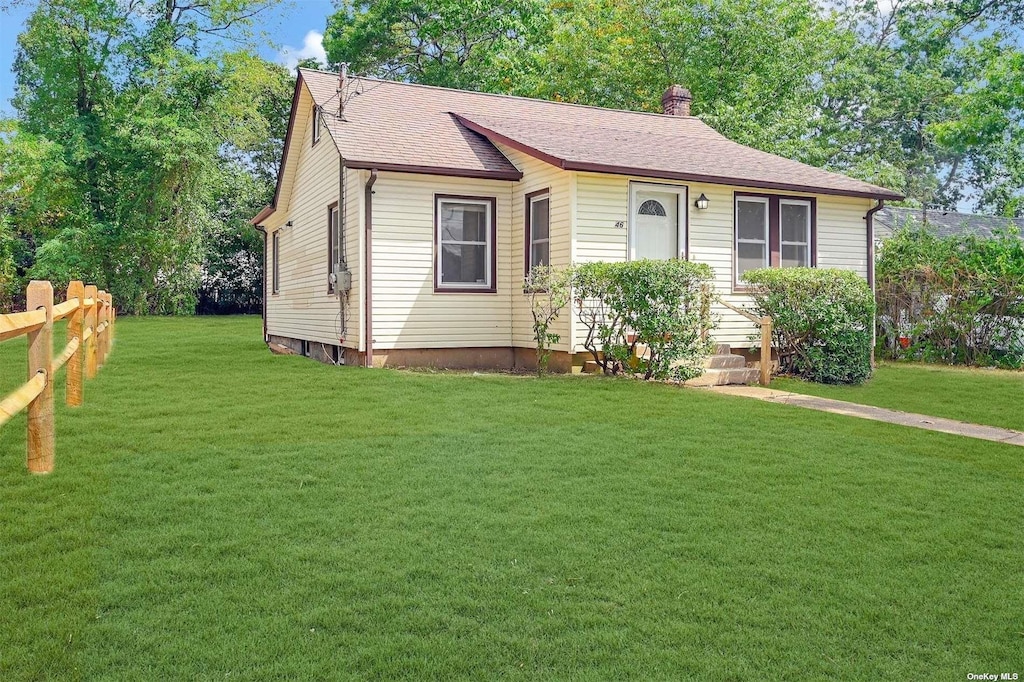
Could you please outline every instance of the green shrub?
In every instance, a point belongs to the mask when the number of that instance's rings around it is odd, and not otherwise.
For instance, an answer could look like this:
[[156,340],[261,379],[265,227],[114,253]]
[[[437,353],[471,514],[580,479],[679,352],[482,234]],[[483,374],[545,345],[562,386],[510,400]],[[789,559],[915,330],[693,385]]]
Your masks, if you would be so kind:
[[583,344],[606,374],[627,374],[650,379],[672,378],[683,380],[701,374],[703,360],[710,351],[711,342],[707,332],[711,329],[710,308],[712,269],[707,265],[678,260],[641,260],[621,263],[587,263],[574,267],[572,279],[577,316],[588,332]]
[[816,382],[833,384],[859,383],[870,377],[873,320],[875,307],[871,289],[865,280],[852,271],[833,269],[803,268],[769,268],[744,272],[743,279],[752,286],[751,294],[758,313],[773,317],[773,345],[778,349],[781,372],[797,375]]
[[955,364],[1019,367],[1024,363],[1024,243],[1015,232],[1004,232],[988,238],[970,234],[939,237],[923,229],[905,229],[899,231],[882,246],[876,268],[876,286],[879,310],[878,325],[880,352],[892,359],[906,358]]

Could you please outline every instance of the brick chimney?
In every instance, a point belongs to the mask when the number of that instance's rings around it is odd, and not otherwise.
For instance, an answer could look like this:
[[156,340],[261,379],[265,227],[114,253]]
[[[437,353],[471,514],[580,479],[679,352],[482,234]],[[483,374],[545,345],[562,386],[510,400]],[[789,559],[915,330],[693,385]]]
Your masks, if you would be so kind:
[[692,96],[689,90],[675,83],[669,87],[662,96],[662,101],[663,113],[667,115],[678,116],[690,116],[690,107],[692,100]]

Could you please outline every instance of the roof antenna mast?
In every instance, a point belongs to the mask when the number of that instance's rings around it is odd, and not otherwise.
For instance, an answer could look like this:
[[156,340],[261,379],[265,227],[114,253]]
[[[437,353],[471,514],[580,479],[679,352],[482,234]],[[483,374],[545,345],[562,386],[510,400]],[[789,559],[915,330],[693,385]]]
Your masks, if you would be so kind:
[[339,63],[339,76],[337,92],[339,103],[339,118],[342,122],[346,120],[344,116],[345,100],[345,93],[346,83],[348,76],[348,68],[349,64],[346,62]]

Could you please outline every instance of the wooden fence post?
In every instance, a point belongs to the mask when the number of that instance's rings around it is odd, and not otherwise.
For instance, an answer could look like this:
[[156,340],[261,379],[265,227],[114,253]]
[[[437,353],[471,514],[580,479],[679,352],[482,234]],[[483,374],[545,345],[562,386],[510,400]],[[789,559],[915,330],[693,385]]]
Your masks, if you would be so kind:
[[98,303],[97,322],[97,329],[103,329],[97,338],[97,364],[98,370],[102,368],[106,361],[106,330],[104,326],[107,317],[106,298],[105,291],[99,290],[97,294]]
[[83,402],[84,369],[85,345],[83,341],[83,329],[85,313],[84,301],[85,297],[85,287],[81,281],[71,281],[68,286],[67,295],[68,299],[77,298],[79,302],[78,308],[68,317],[67,338],[69,342],[76,337],[79,341],[79,345],[68,361],[66,373],[66,404],[70,406],[80,406]]
[[85,322],[86,329],[88,329],[92,332],[86,345],[86,377],[90,379],[95,378],[97,371],[97,361],[96,354],[98,341],[96,332],[97,322],[97,306],[96,301],[98,292],[96,285],[90,285],[86,287],[86,298],[93,298],[93,304],[86,309]]
[[763,316],[760,321],[761,331],[760,372],[760,384],[765,387],[769,386],[771,379],[772,329],[773,319],[769,316]]
[[55,444],[53,388],[50,366],[53,353],[53,288],[51,282],[32,280],[27,289],[27,309],[31,311],[43,308],[46,312],[46,322],[42,327],[28,334],[29,349],[28,378],[32,379],[38,372],[43,372],[46,377],[44,388],[28,406],[27,465],[31,473],[48,473],[53,470]]
[[112,294],[108,292],[107,294],[108,314],[109,325],[108,340],[108,355],[112,348],[114,340],[114,325],[116,318],[116,311],[112,301]]

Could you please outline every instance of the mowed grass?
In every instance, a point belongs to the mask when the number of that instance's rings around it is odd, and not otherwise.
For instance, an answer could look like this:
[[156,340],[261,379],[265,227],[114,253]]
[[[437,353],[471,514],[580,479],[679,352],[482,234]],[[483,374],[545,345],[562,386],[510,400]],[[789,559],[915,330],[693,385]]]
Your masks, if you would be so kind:
[[[335,368],[296,357],[272,357],[261,344],[258,318],[121,319],[111,363],[87,387],[84,408],[59,408],[57,470],[37,478],[24,470],[24,416],[4,427],[0,442],[0,679],[286,679],[423,678],[791,680],[964,679],[967,673],[1024,670],[1024,464],[1018,448],[685,389],[598,378],[530,378]],[[0,368],[21,377],[24,348],[0,345]]]
[[788,391],[911,412],[1024,431],[1024,371],[1015,371],[901,363],[880,363],[870,380],[858,386],[837,386],[817,384],[790,378],[777,378],[772,383],[772,387]]

